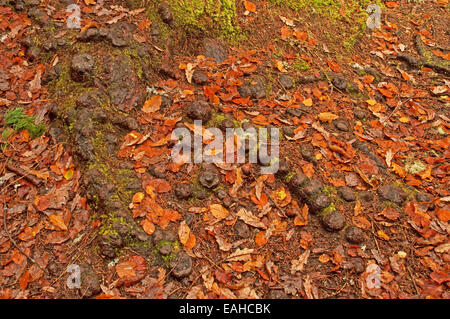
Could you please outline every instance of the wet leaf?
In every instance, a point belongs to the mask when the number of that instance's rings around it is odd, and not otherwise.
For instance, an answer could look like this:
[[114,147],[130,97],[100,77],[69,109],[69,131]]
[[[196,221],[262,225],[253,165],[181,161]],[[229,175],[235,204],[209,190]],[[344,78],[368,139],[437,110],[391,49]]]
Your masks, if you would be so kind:
[[211,204],[209,207],[210,211],[214,217],[218,219],[219,220],[221,220],[229,216],[229,211],[221,205],[219,204]]
[[145,113],[152,113],[157,111],[160,109],[162,101],[162,99],[160,95],[155,95],[144,103],[142,110]]

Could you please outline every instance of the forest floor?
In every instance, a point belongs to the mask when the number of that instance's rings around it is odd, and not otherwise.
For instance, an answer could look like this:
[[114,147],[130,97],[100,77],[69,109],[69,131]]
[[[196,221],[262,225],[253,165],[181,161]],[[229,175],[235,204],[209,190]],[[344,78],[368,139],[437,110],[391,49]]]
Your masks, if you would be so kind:
[[[0,0],[0,298],[449,298],[450,272],[449,112],[450,72],[449,1],[390,1],[381,3],[380,28],[366,28],[366,1],[310,1],[313,7],[292,5],[306,1],[220,1],[235,4],[233,12],[196,16],[196,11],[177,13],[177,2],[140,1]],[[239,128],[247,129],[267,127],[280,129],[278,171],[274,174],[261,174],[262,163],[175,163],[170,156],[176,142],[170,138],[175,127],[203,136],[203,144],[211,143],[211,128]],[[82,29],[71,27],[78,10]],[[192,120],[202,120],[204,129],[196,130]]]

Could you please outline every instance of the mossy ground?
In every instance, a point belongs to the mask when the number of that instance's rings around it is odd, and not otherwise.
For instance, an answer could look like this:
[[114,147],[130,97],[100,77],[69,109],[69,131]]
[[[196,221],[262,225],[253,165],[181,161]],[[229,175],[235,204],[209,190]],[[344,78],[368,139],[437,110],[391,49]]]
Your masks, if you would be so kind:
[[194,0],[169,0],[168,3],[172,9],[177,26],[186,30],[186,32],[193,34],[205,34],[219,37],[230,40],[241,40],[243,35],[237,23],[236,4],[235,0],[217,0],[219,1],[209,0],[202,1]]

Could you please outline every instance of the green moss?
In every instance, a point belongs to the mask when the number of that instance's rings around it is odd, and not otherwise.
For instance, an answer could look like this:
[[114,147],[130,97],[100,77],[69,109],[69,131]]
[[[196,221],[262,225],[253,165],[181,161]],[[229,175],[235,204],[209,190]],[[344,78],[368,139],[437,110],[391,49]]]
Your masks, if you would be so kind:
[[337,189],[334,187],[329,185],[325,185],[322,190],[325,193],[329,195],[337,194]]
[[[180,243],[177,241],[172,241],[174,242],[168,241],[164,241],[164,240],[158,243],[157,243],[153,250],[153,254],[155,258],[156,261],[160,261],[164,266],[168,268],[170,265],[170,263],[176,256],[181,249]],[[165,245],[170,245],[172,249],[170,254],[166,256],[160,254],[159,252],[160,248]]]
[[169,0],[168,3],[172,9],[176,25],[189,33],[200,34],[204,34],[221,37],[228,40],[237,40],[242,39],[242,33],[236,22],[236,5],[235,0],[206,0],[202,1],[196,0]]
[[[20,107],[16,107],[18,108],[11,109],[6,112],[4,118],[5,126],[9,127],[18,132],[23,130],[27,130],[31,137],[34,138],[38,137],[44,133],[47,127],[43,124],[38,125],[34,124],[35,118],[34,116],[29,116],[24,113],[24,109]],[[5,133],[2,132],[2,137],[8,137],[13,132],[8,131]]]
[[336,211],[336,207],[334,202],[332,202],[329,206],[322,210],[319,215],[322,219],[323,218],[330,213],[334,211]]
[[211,119],[206,123],[205,127],[208,128],[213,128],[213,127],[217,128],[221,126],[223,122],[227,119],[230,119],[225,114],[217,112],[216,110],[212,110],[211,113]]
[[131,48],[126,48],[122,50],[120,54],[121,54],[125,55],[128,59],[128,61],[129,65],[135,68],[136,74],[138,78],[142,80],[144,71],[142,66],[144,62],[136,50],[137,49]]
[[298,72],[302,72],[306,71],[310,69],[310,65],[304,60],[297,56],[297,57],[291,66],[292,69]]
[[375,3],[383,8],[382,2],[378,0],[350,0],[346,1],[338,0],[268,0],[271,2],[283,8],[287,8],[304,14],[306,12],[314,14],[319,14],[326,18],[327,28],[331,27],[334,31],[334,35],[330,34],[325,30],[325,34],[331,39],[332,37],[336,38],[337,33],[340,39],[344,39],[342,45],[347,51],[351,49],[366,30],[366,21],[369,14],[365,11],[369,4]]
[[145,1],[143,0],[126,0],[126,3],[129,8],[134,10],[140,8],[145,7]]
[[292,178],[296,175],[296,172],[295,171],[291,171],[284,177],[284,181],[287,183],[289,183]]

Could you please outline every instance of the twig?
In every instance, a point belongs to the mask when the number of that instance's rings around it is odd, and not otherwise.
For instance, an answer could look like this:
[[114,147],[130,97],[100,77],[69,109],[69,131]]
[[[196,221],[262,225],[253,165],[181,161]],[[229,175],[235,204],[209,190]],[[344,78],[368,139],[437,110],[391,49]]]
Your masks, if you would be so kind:
[[39,186],[42,182],[42,180],[41,180],[36,177],[29,175],[30,173],[22,169],[23,168],[16,167],[10,164],[6,164],[6,169],[22,177],[30,182],[36,186]]
[[408,270],[409,275],[414,287],[417,294],[418,295],[419,295],[419,291],[416,284],[411,272],[410,268],[406,265],[406,269]]
[[18,246],[14,239],[12,237],[10,233],[7,228],[7,222],[6,215],[7,213],[6,208],[6,204],[4,204],[3,209],[3,223],[4,231],[7,235],[9,239],[15,248],[17,248],[19,252],[25,256],[27,258],[33,263],[37,265],[44,273],[45,271],[45,269],[41,267],[41,265],[35,261],[32,257],[27,255],[22,249],[22,248]]

